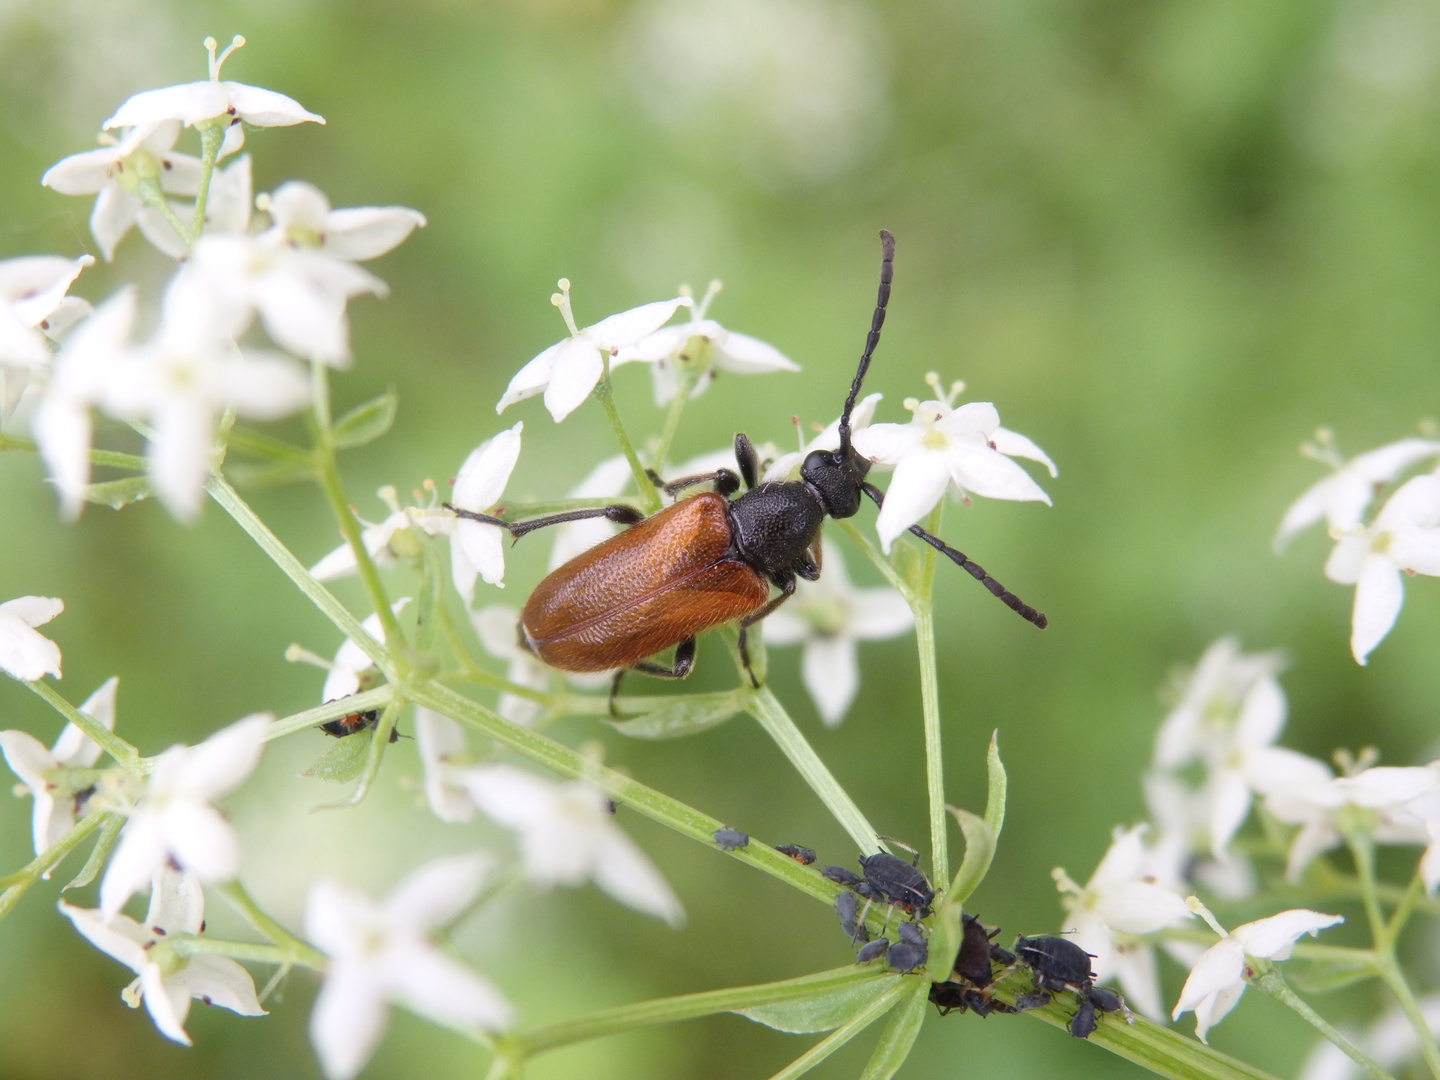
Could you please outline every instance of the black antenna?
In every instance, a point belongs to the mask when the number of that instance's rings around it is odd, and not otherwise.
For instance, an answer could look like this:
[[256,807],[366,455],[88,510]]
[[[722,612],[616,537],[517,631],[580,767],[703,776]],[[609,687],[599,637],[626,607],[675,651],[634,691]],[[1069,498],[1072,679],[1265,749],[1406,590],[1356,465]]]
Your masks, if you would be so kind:
[[[993,578],[980,566],[963,554],[921,528],[917,523],[908,528],[909,532],[945,556],[976,579],[991,593],[1024,619],[1042,630],[1048,627],[1048,620],[1044,613],[1027,604]],[[879,507],[883,506],[884,492],[869,483],[862,483],[862,490]]]
[[878,343],[885,318],[893,277],[894,237],[887,229],[879,231],[882,244],[882,260],[877,302],[863,354],[853,381],[839,422],[840,452],[842,459],[849,457],[851,448],[851,415],[874,351]]

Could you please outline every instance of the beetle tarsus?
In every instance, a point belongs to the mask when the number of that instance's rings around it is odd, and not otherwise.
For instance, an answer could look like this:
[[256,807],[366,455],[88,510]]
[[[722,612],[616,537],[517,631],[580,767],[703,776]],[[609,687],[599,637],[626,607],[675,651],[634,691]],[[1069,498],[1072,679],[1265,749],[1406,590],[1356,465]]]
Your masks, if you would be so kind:
[[722,468],[711,473],[697,474],[682,478],[663,484],[665,494],[673,496],[686,489],[712,482],[717,493],[726,496],[734,494],[740,487],[740,479],[733,470]]

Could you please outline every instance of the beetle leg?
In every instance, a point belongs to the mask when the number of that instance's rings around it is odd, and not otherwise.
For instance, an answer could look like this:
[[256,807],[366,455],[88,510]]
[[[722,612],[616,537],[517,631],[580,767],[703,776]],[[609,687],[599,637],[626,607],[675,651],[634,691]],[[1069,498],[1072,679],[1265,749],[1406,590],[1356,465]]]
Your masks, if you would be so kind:
[[621,715],[616,705],[616,701],[623,678],[628,671],[635,670],[652,677],[666,679],[684,679],[693,668],[696,651],[696,640],[693,636],[680,642],[676,648],[673,664],[669,667],[659,664],[643,662],[618,670],[613,678],[608,701],[609,712],[613,718],[619,719]]
[[516,539],[539,529],[564,523],[603,517],[618,524],[632,525],[644,520],[645,515],[640,511],[626,504],[616,504],[603,507],[589,508],[543,516],[521,522],[508,522],[498,517],[453,506],[448,502],[441,506],[462,518],[496,526],[505,529]]
[[739,490],[740,479],[732,470],[723,468],[710,473],[687,476],[664,484],[663,489],[666,494],[674,496],[685,489],[707,483],[713,483],[717,493],[727,497]]
[[782,590],[781,594],[768,602],[757,611],[743,618],[740,623],[737,645],[743,669],[748,674],[754,688],[758,689],[760,684],[752,669],[747,644],[748,628],[764,619],[793,595],[796,589],[795,576],[788,572],[781,572],[774,575],[774,581]]
[[[990,592],[1023,618],[1042,629],[1047,627],[1048,621],[1045,615],[1022,601],[961,552],[949,546],[917,525],[911,525],[908,531],[955,563],[977,580]],[[884,492],[869,483],[862,483],[862,491],[876,503],[877,507],[883,506]]]
[[745,434],[739,433],[735,436],[734,449],[736,458],[746,489],[749,490],[755,487],[759,473],[758,466],[758,455],[753,445]]
[[794,573],[806,581],[817,581],[820,576],[820,567],[811,557],[805,556],[793,567]]

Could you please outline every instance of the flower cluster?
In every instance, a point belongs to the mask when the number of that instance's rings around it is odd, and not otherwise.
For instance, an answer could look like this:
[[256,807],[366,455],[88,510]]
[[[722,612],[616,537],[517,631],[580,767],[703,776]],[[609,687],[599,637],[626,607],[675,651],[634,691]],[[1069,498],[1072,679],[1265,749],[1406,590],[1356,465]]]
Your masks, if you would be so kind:
[[1282,550],[1296,534],[1323,520],[1336,544],[1325,566],[1325,575],[1337,583],[1356,586],[1352,618],[1351,650],[1357,662],[1362,665],[1393,627],[1403,603],[1403,575],[1440,575],[1440,470],[1412,478],[1400,485],[1367,523],[1366,515],[1379,490],[1394,482],[1417,463],[1440,458],[1440,442],[1415,437],[1388,444],[1345,461],[1335,449],[1329,431],[1321,431],[1315,444],[1305,446],[1306,453],[1331,466],[1334,473],[1311,486],[1285,513],[1274,541],[1277,550]]

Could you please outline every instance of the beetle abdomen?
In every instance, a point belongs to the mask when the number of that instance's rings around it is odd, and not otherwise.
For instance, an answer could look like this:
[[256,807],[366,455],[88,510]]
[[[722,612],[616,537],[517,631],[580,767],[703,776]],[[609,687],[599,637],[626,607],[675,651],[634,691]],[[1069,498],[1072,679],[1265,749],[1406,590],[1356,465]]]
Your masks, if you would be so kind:
[[527,600],[520,621],[530,645],[542,661],[562,670],[584,672],[631,666],[702,631],[740,617],[759,608],[769,596],[769,583],[746,564],[730,556],[731,534],[724,498],[709,492],[683,500],[566,563],[544,579]]

